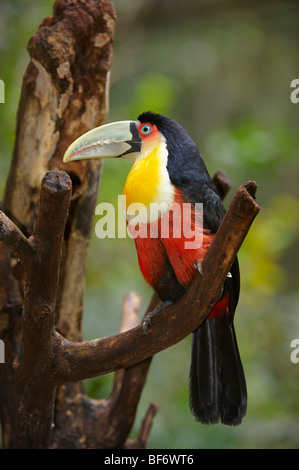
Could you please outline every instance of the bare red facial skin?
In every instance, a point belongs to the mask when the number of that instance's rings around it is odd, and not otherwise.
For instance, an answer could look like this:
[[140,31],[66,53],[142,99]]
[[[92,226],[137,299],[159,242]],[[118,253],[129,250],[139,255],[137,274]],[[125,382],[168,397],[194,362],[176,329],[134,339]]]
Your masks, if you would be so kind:
[[156,125],[149,123],[141,123],[138,128],[138,131],[141,138],[143,139],[154,136],[155,135],[158,133],[158,129],[157,129]]

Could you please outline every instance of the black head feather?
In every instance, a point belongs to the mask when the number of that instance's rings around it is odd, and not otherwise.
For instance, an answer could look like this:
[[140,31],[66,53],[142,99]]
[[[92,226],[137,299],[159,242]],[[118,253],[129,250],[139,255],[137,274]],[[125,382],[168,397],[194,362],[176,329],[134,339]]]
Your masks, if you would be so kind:
[[165,137],[168,151],[168,161],[167,168],[172,184],[182,191],[189,201],[204,203],[205,216],[207,224],[212,231],[216,231],[225,212],[221,199],[218,192],[211,179],[205,164],[194,142],[182,126],[175,121],[163,115],[148,111],[139,115],[138,121],[154,124],[163,135]]
[[163,115],[149,111],[141,114],[137,119],[141,122],[147,122],[156,125],[160,133],[162,133],[166,140],[167,148],[169,153],[168,160],[168,169],[171,181],[176,184],[178,176],[181,184],[185,179],[187,185],[196,180],[200,180],[209,178],[207,170],[195,143],[182,126],[175,121]]

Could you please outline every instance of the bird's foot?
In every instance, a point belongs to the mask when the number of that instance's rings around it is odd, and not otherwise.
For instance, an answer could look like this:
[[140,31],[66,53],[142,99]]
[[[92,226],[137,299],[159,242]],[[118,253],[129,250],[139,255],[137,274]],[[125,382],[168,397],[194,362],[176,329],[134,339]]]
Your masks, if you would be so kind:
[[154,310],[145,314],[142,325],[143,326],[143,330],[147,335],[148,333],[148,328],[149,328],[151,324],[151,320],[154,314],[155,314],[161,311],[165,307],[173,303],[172,301],[165,301],[161,304]]

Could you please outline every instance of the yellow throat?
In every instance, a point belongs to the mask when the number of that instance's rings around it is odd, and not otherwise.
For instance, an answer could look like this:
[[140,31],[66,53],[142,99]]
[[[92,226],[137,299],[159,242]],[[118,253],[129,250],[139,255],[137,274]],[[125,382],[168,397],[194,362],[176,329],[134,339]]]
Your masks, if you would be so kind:
[[174,188],[170,181],[167,168],[168,152],[164,138],[143,149],[138,157],[135,161],[125,183],[123,194],[126,198],[125,204],[126,208],[127,218],[136,213],[131,213],[130,206],[139,203],[143,204],[148,209],[151,203],[166,203],[169,207],[174,199]]

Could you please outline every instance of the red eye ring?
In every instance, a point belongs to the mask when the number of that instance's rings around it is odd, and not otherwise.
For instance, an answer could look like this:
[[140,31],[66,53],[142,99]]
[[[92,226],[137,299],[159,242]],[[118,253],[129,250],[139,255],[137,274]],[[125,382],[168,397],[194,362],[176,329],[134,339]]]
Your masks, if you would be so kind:
[[157,131],[157,130],[156,126],[150,123],[141,123],[138,128],[138,131],[141,137],[144,138],[145,138],[151,135]]

